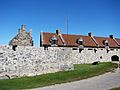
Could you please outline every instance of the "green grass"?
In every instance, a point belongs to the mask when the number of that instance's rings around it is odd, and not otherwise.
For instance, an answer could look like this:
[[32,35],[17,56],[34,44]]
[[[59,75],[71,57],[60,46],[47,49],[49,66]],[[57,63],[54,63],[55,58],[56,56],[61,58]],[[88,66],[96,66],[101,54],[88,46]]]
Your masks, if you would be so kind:
[[102,74],[106,72],[111,71],[116,67],[116,65],[111,63],[112,62],[107,62],[105,63],[101,63],[98,65],[85,64],[75,65],[75,70],[69,71],[64,71],[60,72],[52,73],[41,75],[36,76],[32,77],[25,77],[13,79],[4,80],[0,80],[0,89],[3,90],[9,90],[24,89],[28,89],[33,88],[46,86],[55,84],[69,82],[83,79],[91,77]]
[[109,90],[120,90],[120,87],[111,89]]

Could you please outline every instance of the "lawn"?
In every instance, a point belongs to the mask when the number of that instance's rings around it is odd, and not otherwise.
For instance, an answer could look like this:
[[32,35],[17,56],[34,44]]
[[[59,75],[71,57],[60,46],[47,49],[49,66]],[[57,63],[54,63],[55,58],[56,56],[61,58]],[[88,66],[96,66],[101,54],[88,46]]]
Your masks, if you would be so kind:
[[120,87],[111,89],[109,90],[120,90]]
[[95,76],[102,74],[106,72],[112,71],[117,67],[116,65],[111,63],[112,62],[103,62],[105,63],[101,63],[98,65],[84,64],[74,65],[75,69],[76,70],[68,71],[64,71],[60,72],[52,73],[41,75],[36,76],[32,77],[25,77],[13,79],[4,80],[0,80],[0,89],[3,90],[9,90],[24,89],[28,89],[33,88],[46,86],[56,84],[68,82],[79,80]]

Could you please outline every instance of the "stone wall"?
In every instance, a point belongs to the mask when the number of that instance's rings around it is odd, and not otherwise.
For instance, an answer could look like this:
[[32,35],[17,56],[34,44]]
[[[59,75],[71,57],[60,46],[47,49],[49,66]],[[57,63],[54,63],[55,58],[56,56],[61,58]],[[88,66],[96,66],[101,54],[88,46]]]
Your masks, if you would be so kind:
[[96,61],[104,62],[108,62],[112,61],[111,58],[113,55],[117,55],[120,59],[120,49],[110,49],[108,53],[107,50],[104,48],[83,48],[85,49],[80,52],[78,51],[80,50],[72,50],[72,57],[73,59],[72,60],[73,64],[79,64],[83,63],[81,64],[88,63],[92,63]]
[[73,70],[73,65],[71,61],[70,62],[70,57],[72,53],[71,54],[71,50],[62,48],[49,48],[49,50],[45,50],[42,47],[38,48],[27,46],[21,46],[16,48],[16,51],[12,50],[12,47],[8,46],[0,46],[0,77],[3,78],[8,78],[8,75],[11,78],[25,76],[31,76],[38,75],[42,74],[55,72],[65,70]]
[[4,79],[8,78],[12,78],[24,76],[31,76],[43,74],[47,73],[51,73],[59,71],[68,70],[72,70],[74,69],[73,64],[90,63],[94,62],[95,61],[99,61],[104,62],[111,61],[111,57],[114,55],[120,56],[120,50],[118,49],[110,50],[108,53],[103,47],[102,49],[100,48],[92,49],[94,48],[83,48],[85,49],[80,52],[79,50],[73,50],[72,48],[68,48],[62,47],[63,48],[55,47],[49,47],[48,50],[44,50],[44,48],[42,47],[39,48],[30,46],[18,46],[16,49],[16,51],[12,50],[12,46],[0,46],[0,78]]

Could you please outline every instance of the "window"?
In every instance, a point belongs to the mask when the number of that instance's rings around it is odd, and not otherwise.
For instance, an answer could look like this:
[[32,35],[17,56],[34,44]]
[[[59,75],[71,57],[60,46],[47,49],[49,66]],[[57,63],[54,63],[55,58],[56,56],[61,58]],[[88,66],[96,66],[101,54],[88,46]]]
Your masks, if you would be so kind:
[[104,43],[105,48],[107,51],[108,54],[109,50],[109,44],[108,40],[103,40],[103,45]]
[[114,51],[114,49],[109,49],[112,51]]
[[57,46],[57,43],[58,45],[57,40],[52,40],[52,44],[56,44]]
[[92,48],[88,48],[88,50],[94,50]]
[[105,46],[109,46],[109,44],[108,40],[105,40],[104,43]]
[[72,50],[77,50],[77,48],[72,48]]
[[82,37],[80,37],[77,42],[79,45],[83,45],[84,43],[84,39],[83,41]]
[[104,44],[106,45],[104,46],[109,46],[108,42]]
[[55,36],[55,34],[50,40],[51,44],[54,46],[58,45],[58,40]]
[[57,45],[58,44],[57,40],[51,40],[51,44],[53,45]]
[[79,44],[82,45],[83,45],[83,41],[79,41]]

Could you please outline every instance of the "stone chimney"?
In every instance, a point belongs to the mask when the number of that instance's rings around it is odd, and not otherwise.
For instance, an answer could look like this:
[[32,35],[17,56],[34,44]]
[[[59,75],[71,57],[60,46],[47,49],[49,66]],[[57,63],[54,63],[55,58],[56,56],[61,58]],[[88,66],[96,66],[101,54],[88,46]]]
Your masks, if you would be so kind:
[[63,44],[66,45],[64,38],[63,39],[61,31],[62,30],[58,29],[57,28],[56,33],[62,41]]
[[21,25],[21,31],[25,31],[26,29],[26,25]]
[[99,46],[99,44],[98,43],[91,32],[87,34],[89,35],[87,36],[90,36],[97,46],[98,48]]
[[56,32],[57,35],[61,35],[62,34],[60,29],[57,29]]
[[109,35],[109,37],[113,39],[115,37],[113,35]]
[[119,47],[120,45],[120,44],[114,37],[114,35],[109,35],[110,38],[114,40],[117,44]]
[[92,37],[92,33],[90,33],[92,32],[88,33],[88,36]]

